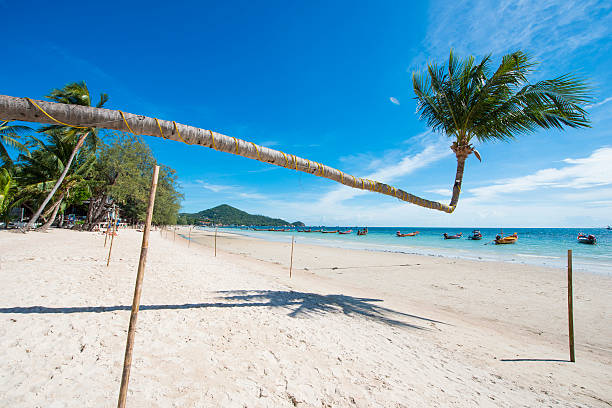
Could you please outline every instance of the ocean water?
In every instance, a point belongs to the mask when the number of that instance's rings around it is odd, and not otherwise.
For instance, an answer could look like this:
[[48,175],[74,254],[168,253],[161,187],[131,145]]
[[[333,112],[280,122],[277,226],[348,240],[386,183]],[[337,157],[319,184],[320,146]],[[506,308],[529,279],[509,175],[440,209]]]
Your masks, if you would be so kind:
[[[490,243],[501,230],[490,228],[479,229],[484,237],[481,241],[467,240],[473,228],[384,227],[371,227],[367,236],[356,236],[357,227],[352,227],[353,233],[347,235],[315,233],[301,233],[294,230],[286,232],[257,231],[235,228],[222,228],[228,232],[274,241],[289,242],[294,235],[297,243],[303,243],[336,247],[385,251],[489,261],[499,261],[537,265],[560,268],[567,268],[567,249],[573,249],[573,269],[612,276],[612,231],[601,228],[580,229],[572,228],[504,228],[504,236],[517,232],[519,239],[515,244],[505,245],[495,245]],[[579,232],[596,235],[597,245],[577,244],[577,236]],[[451,235],[462,232],[464,237],[454,240],[443,240],[444,231]],[[420,232],[416,237],[395,237],[396,230],[404,233],[416,231]],[[337,227],[323,229],[335,230]]]

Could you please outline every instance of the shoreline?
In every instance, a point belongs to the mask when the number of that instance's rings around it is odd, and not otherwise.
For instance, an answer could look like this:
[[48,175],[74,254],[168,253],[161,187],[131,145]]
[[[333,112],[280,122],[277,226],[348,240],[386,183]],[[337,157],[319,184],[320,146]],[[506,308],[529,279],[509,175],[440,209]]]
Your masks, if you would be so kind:
[[[390,301],[402,290],[412,293],[419,299],[433,299],[425,302],[421,301],[419,307],[433,307],[472,317],[477,320],[484,319],[495,321],[500,310],[489,307],[499,299],[503,299],[517,311],[512,317],[513,325],[521,325],[525,330],[538,332],[552,342],[556,342],[554,333],[565,333],[567,314],[561,311],[567,307],[567,273],[564,269],[505,262],[457,259],[435,256],[331,247],[295,243],[293,262],[293,277],[305,272],[310,278],[324,280],[338,290],[343,290],[349,287],[367,292],[373,290],[385,295],[385,301]],[[291,242],[269,241],[224,231],[217,234],[217,251],[279,267],[288,274]],[[612,321],[612,311],[606,311],[606,303],[612,290],[612,276],[580,271],[574,271],[575,303],[581,298],[597,304],[597,308]],[[608,344],[604,331],[612,339],[612,328],[596,332],[589,336],[589,345],[612,351],[612,344]],[[192,231],[192,242],[212,249],[214,231],[202,231],[199,236]],[[527,310],[537,313],[547,313],[550,317],[538,329],[522,323],[530,320]],[[577,321],[579,325],[598,327],[602,323],[593,316],[578,316],[580,307],[576,307]],[[576,290],[583,284],[591,291],[587,296]],[[530,307],[522,306],[521,297],[532,299]],[[554,304],[545,300],[554,293]],[[413,275],[415,265],[421,275]],[[415,293],[413,284],[418,286],[419,291]],[[471,296],[483,297],[474,301]],[[460,298],[466,303],[457,303]],[[387,284],[387,279],[395,285]]]
[[[612,278],[580,273],[574,276],[576,364],[568,364],[565,277],[560,271],[513,265],[300,245],[295,246],[293,278],[288,277],[290,244],[263,241],[221,232],[217,238],[217,257],[213,257],[214,236],[200,231],[191,243],[182,237],[188,230],[178,229],[175,239],[173,232],[151,231],[128,400],[132,406],[216,406],[289,407],[354,406],[358,407],[419,406],[610,406],[612,382],[607,374],[612,363],[610,298]],[[101,234],[52,229],[48,234],[0,234],[0,281],[0,379],[0,404],[8,406],[38,406],[52,400],[71,406],[116,406],[130,308],[142,234],[134,230],[119,230],[109,268],[105,267],[108,249]]]
[[[401,247],[396,245],[386,245],[374,243],[364,244],[356,244],[352,242],[326,239],[320,239],[295,235],[296,242],[301,241],[309,245],[341,249],[347,249],[385,253],[393,253],[409,255],[462,260],[477,262],[507,263],[518,265],[542,267],[566,271],[567,265],[566,261],[567,257],[566,253],[555,255],[540,255],[519,253],[515,256],[527,259],[501,259],[490,255],[480,254],[469,255],[459,253],[465,250],[413,245]],[[600,276],[612,276],[612,265],[601,263],[585,263],[582,258],[574,253],[573,271],[577,272],[593,274]],[[291,235],[278,235],[254,233],[246,233],[236,229],[222,228],[220,232],[272,242],[286,243],[291,241]],[[552,264],[535,261],[543,259],[558,260],[560,261]],[[196,227],[203,231],[214,232],[214,230],[207,227]],[[391,246],[396,249],[383,249]]]

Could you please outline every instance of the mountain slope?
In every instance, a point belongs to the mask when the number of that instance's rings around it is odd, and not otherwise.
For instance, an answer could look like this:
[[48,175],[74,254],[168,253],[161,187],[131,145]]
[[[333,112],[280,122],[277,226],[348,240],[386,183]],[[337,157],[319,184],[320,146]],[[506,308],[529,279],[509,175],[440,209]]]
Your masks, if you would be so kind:
[[[201,211],[197,213],[179,213],[179,223],[186,224],[194,224],[200,221],[211,221],[216,224],[223,224],[271,226],[282,226],[291,224],[287,221],[276,218],[271,218],[266,216],[250,214],[246,212],[226,204],[223,204],[216,207]],[[304,225],[299,221],[292,224],[299,226]]]

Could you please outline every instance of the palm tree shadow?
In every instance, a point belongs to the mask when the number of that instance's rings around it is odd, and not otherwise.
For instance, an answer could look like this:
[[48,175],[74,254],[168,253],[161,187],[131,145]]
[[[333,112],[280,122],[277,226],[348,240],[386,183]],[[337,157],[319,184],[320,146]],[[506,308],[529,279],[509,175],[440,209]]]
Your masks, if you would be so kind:
[[[426,330],[427,328],[409,321],[447,324],[440,321],[397,311],[377,305],[382,299],[361,298],[344,295],[322,295],[314,293],[287,291],[253,290],[241,290],[239,291],[225,291],[215,292],[221,295],[218,302],[202,303],[144,305],[140,306],[140,311],[155,310],[173,310],[213,308],[269,307],[290,309],[288,316],[293,318],[336,313],[342,313],[348,316],[362,317],[394,326]],[[54,307],[36,306],[0,308],[0,314],[60,314],[83,313],[103,313],[117,311],[127,311],[132,308],[127,305],[109,306]]]
[[517,359],[502,359],[499,361],[506,362],[570,362],[570,360],[558,359],[547,359],[527,358],[519,358]]
[[394,326],[409,327],[419,329],[427,329],[417,324],[405,322],[409,319],[425,322],[447,324],[440,321],[397,311],[377,305],[383,299],[365,298],[354,297],[340,294],[321,295],[314,293],[310,293],[290,291],[271,291],[267,290],[251,291],[243,291],[226,291],[218,292],[225,295],[224,299],[231,301],[243,302],[248,304],[254,301],[270,306],[288,308],[292,310],[287,316],[294,317],[318,315],[329,313],[342,313],[348,316],[359,316],[378,321]]

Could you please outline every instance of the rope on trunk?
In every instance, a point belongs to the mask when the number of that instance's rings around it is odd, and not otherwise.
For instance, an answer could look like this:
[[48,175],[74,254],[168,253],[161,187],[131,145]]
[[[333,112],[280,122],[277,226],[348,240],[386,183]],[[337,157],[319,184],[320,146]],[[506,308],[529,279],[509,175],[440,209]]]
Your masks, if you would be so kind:
[[[456,205],[447,205],[437,202],[430,201],[400,190],[400,197],[398,197],[398,190],[394,187],[367,179],[361,178],[361,186],[360,188],[356,176],[350,175],[353,179],[353,187],[389,195],[399,199],[425,208],[434,209],[448,213],[452,213],[456,209]],[[94,123],[90,126],[77,126],[62,122],[52,116],[44,110],[41,106],[31,99],[27,97],[25,99],[33,105],[46,116],[55,122],[65,126],[82,129],[87,129],[93,126],[102,124],[107,122]],[[317,165],[312,174],[319,176],[325,177],[325,166],[317,162],[312,162]],[[119,110],[121,117],[127,128],[132,134],[136,134],[129,124],[123,112]],[[218,150],[215,141],[214,132],[208,129],[212,142],[211,148]],[[190,145],[182,137],[175,121],[172,122],[179,138],[184,143]],[[166,139],[159,120],[153,117],[159,129],[162,138]],[[258,147],[255,143],[250,142],[254,147],[258,161],[262,161]],[[285,168],[290,168],[289,161],[285,152],[279,151],[285,157]],[[238,155],[239,147],[238,139],[232,137],[235,142],[235,151]],[[298,171],[297,160],[297,156],[291,155],[294,162],[294,169]],[[335,169],[339,172],[341,184],[344,184],[344,174],[342,171]],[[306,172],[310,172],[310,160],[304,159],[307,166]],[[393,194],[387,194],[382,186],[386,186]],[[452,146],[453,152],[458,147]],[[116,122],[118,120],[112,120],[107,123]],[[460,192],[462,186],[457,186]],[[364,185],[367,180],[368,188]]]

